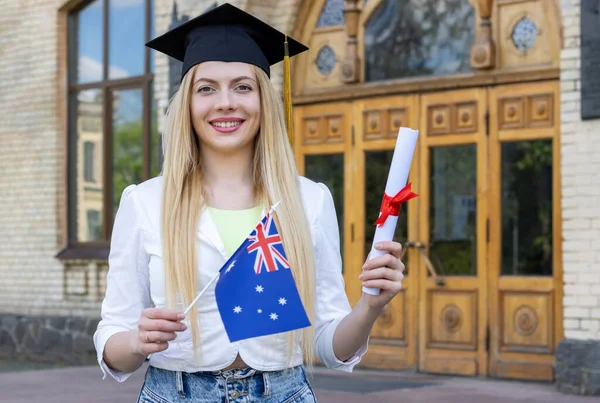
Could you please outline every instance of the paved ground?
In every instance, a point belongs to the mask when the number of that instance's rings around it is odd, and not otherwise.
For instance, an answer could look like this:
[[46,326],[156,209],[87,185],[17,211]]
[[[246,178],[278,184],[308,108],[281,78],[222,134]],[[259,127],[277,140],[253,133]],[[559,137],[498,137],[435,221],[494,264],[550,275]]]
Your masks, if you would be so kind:
[[[484,403],[510,402],[545,403],[567,402],[572,403],[598,403],[600,399],[596,397],[578,397],[560,394],[555,389],[553,385],[534,383],[433,376],[424,374],[365,371],[356,371],[352,374],[343,374],[318,368],[313,376],[312,382],[317,394],[319,403],[413,403],[420,402],[467,403],[471,402]],[[72,403],[135,402],[142,382],[143,371],[140,371],[122,385],[110,380],[101,381],[100,370],[96,367],[77,367],[73,368],[51,369],[0,373],[0,402],[21,403],[41,402],[46,403]]]

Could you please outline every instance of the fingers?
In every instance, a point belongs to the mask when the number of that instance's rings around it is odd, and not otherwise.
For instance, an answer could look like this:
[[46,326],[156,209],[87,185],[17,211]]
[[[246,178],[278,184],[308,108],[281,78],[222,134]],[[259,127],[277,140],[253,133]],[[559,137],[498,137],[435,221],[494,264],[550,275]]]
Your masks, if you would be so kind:
[[176,321],[184,319],[184,315],[180,312],[175,310],[162,308],[147,308],[142,312],[142,316],[144,316],[150,319],[161,319],[173,321]]
[[142,354],[147,355],[166,350],[168,347],[168,342],[176,339],[176,332],[181,332],[186,330],[187,326],[180,321],[184,318],[184,315],[178,311],[161,308],[149,308],[142,311],[142,316],[138,324],[137,348]]
[[363,272],[359,277],[363,282],[380,279],[383,279],[391,281],[396,281],[396,282],[400,281],[404,278],[403,274],[399,271],[390,269],[390,268],[383,267]]
[[393,241],[381,241],[376,244],[375,247],[377,250],[386,251],[391,254],[398,258],[400,258],[402,253],[402,246],[400,243]]
[[178,332],[183,331],[187,328],[185,324],[178,321],[172,321],[160,319],[150,319],[146,317],[142,317],[139,322],[138,326],[140,330],[151,331],[174,332]]
[[401,282],[392,281],[385,279],[374,279],[376,280],[371,280],[363,282],[363,286],[371,288],[376,288],[390,294],[398,294],[402,290],[402,286]]
[[387,253],[389,254],[382,255],[367,261],[365,263],[362,269],[365,271],[369,271],[381,267],[388,267],[394,270],[400,271],[400,272],[404,271],[405,267],[398,257],[394,255]]
[[140,337],[142,337],[144,343],[163,343],[175,340],[176,336],[177,337],[175,332],[150,331],[140,332]]
[[166,350],[169,346],[168,342],[157,342],[153,343],[142,343],[139,350],[141,354],[146,355],[146,356],[152,354]]

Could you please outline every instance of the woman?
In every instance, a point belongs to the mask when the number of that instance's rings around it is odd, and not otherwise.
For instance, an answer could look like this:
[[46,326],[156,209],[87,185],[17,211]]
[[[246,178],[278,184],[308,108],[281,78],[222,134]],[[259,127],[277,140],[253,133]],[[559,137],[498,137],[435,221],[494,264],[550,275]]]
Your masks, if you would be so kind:
[[[105,297],[102,308],[102,318],[94,338],[102,371],[123,382],[151,356],[139,402],[210,402],[221,401],[312,402],[316,400],[304,372],[304,362],[310,366],[314,355],[329,368],[350,372],[366,351],[369,334],[381,310],[401,289],[403,265],[399,259],[401,246],[393,241],[379,246],[390,253],[366,262],[361,275],[365,286],[381,288],[380,296],[364,295],[352,311],[344,291],[336,216],[331,195],[327,187],[297,176],[292,152],[287,138],[281,99],[269,81],[269,66],[282,60],[284,35],[235,7],[225,4],[153,40],[147,45],[183,61],[181,84],[169,107],[164,142],[163,175],[124,190],[114,224]],[[204,294],[185,318],[182,312],[254,228],[264,212],[276,201],[282,202],[275,215],[287,255],[307,314],[314,327],[230,343],[224,330],[215,301],[214,285]],[[289,38],[289,51],[293,56],[307,48]]]

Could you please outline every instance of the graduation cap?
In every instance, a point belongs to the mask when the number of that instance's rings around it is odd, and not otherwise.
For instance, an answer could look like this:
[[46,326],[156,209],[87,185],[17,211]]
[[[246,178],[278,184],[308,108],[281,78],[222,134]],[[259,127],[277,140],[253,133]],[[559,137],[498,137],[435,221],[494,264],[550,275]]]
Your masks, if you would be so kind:
[[148,42],[147,46],[182,62],[181,80],[193,65],[208,61],[239,62],[251,64],[260,68],[270,76],[270,66],[279,62],[284,61],[284,101],[289,139],[293,140],[290,65],[289,58],[307,50],[307,47],[246,12],[228,3],[225,3],[202,14]]

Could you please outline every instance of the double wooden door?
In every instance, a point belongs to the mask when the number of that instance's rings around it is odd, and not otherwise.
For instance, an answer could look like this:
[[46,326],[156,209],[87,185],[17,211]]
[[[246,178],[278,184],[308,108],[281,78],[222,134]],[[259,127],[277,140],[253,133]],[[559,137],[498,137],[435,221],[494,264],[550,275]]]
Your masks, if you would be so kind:
[[406,270],[403,290],[382,313],[372,332],[369,351],[361,363],[363,367],[387,369],[416,369],[424,372],[537,379],[553,379],[553,351],[562,334],[560,243],[560,203],[558,123],[558,84],[554,81],[525,85],[467,89],[448,92],[393,96],[296,107],[295,117],[296,137],[294,147],[300,172],[309,178],[327,184],[334,196],[340,232],[346,289],[352,305],[360,298],[361,288],[358,276],[370,247],[398,131],[401,125],[420,130],[409,179],[419,197],[403,205],[395,237],[404,245]]

